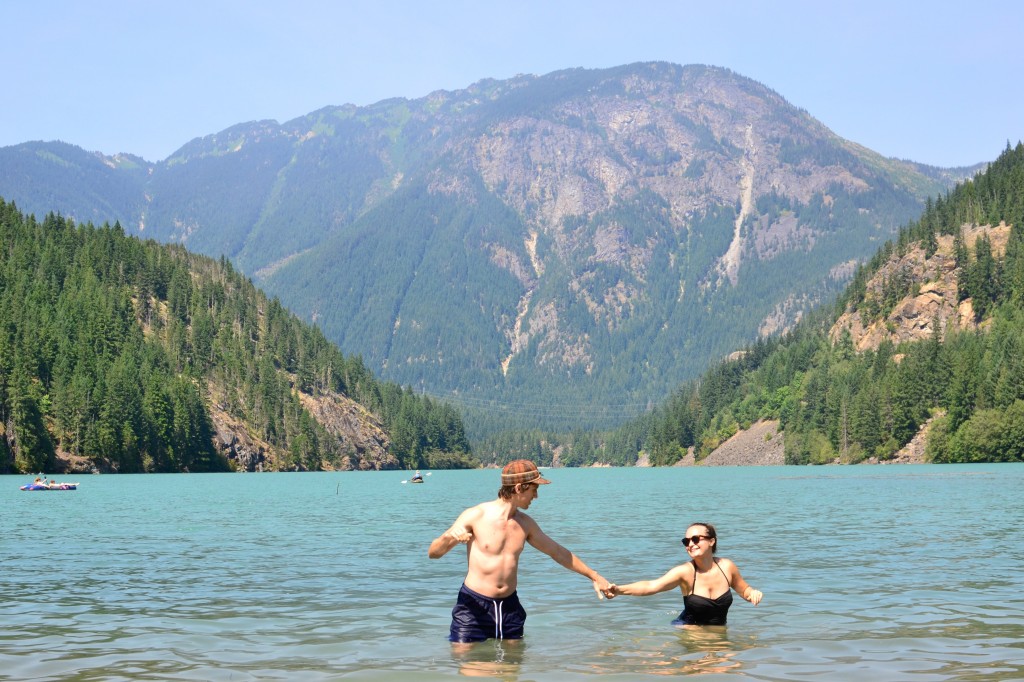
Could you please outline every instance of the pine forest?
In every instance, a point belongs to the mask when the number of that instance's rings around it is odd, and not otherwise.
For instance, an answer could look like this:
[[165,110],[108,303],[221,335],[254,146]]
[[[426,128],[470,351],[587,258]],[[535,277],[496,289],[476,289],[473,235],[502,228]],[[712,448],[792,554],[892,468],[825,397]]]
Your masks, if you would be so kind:
[[[393,384],[377,381],[359,357],[345,357],[317,328],[302,322],[256,288],[227,262],[189,253],[185,249],[126,236],[119,225],[79,225],[52,213],[40,222],[21,213],[13,203],[0,203],[0,473],[53,471],[168,472],[225,471],[244,467],[227,443],[241,438],[259,452],[258,470],[362,469],[475,466],[459,414],[451,407]],[[332,425],[322,404],[343,406]]]

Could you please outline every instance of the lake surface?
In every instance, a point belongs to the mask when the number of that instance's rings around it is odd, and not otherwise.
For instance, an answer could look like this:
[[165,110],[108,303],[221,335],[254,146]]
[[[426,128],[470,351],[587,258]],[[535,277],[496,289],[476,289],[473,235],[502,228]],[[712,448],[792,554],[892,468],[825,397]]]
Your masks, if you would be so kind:
[[486,642],[456,654],[446,640],[452,604],[465,572],[465,553],[458,547],[439,561],[426,558],[428,543],[447,528],[464,507],[496,496],[498,471],[434,471],[423,485],[403,484],[410,472],[85,476],[74,492],[20,492],[31,477],[0,477],[0,680],[445,680],[468,674],[512,680],[626,680],[705,673],[713,679],[792,680],[983,680],[1024,678],[1024,465],[991,465],[547,470],[553,485],[543,487],[530,512],[546,532],[616,583],[657,577],[687,558],[679,540],[689,523],[708,520],[718,527],[719,555],[733,559],[765,599],[757,608],[737,597],[726,628],[675,629],[669,624],[682,608],[680,592],[599,602],[588,581],[528,547],[523,555],[518,592],[529,614],[523,642]]

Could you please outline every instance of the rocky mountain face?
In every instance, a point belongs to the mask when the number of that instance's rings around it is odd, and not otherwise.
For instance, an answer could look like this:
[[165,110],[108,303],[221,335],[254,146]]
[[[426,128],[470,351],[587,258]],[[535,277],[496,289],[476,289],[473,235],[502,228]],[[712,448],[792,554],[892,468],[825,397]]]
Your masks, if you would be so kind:
[[[841,138],[764,86],[724,69],[645,62],[606,70],[576,70],[476,83],[463,91],[434,93],[419,100],[388,100],[369,107],[330,107],[283,124],[267,121],[245,124],[190,142],[165,161],[142,168],[134,157],[104,164],[98,181],[74,187],[47,181],[47,158],[73,153],[64,147],[0,152],[0,192],[30,211],[37,195],[10,196],[12,168],[31,155],[34,187],[50,186],[58,204],[45,207],[94,220],[103,205],[129,230],[213,256],[225,255],[297,314],[316,323],[348,353],[359,353],[383,378],[484,407],[480,418],[557,428],[607,425],[659,399],[711,362],[760,334],[777,333],[842,288],[856,264],[920,211],[923,203],[975,169],[941,170],[889,159]],[[531,408],[496,416],[491,402],[531,404]]]
[[[901,342],[926,340],[936,332],[943,336],[949,328],[962,329],[976,329],[977,325],[971,299],[958,300],[958,279],[960,271],[955,262],[953,235],[938,236],[938,250],[929,258],[918,243],[900,257],[892,258],[877,271],[867,283],[868,297],[880,298],[886,282],[899,277],[912,283],[914,291],[900,300],[890,313],[879,319],[869,320],[861,308],[844,311],[830,330],[830,337],[837,342],[844,332],[849,332],[856,351],[875,350],[886,340],[897,346]],[[963,226],[961,235],[969,254],[973,254],[973,246],[980,235],[988,236],[993,256],[1000,260],[1004,255],[1011,228],[1002,222],[999,226]]]
[[[353,454],[344,457],[337,466],[324,460],[320,465],[323,470],[379,470],[399,468],[401,462],[387,449],[390,441],[379,419],[358,403],[343,395],[329,392],[317,396],[297,391],[301,404],[330,435],[349,446]],[[207,394],[214,397],[210,411],[211,421],[215,432],[214,443],[219,452],[241,472],[282,471],[280,449],[253,435],[251,427],[235,417],[215,399],[223,392],[212,383],[207,388]]]

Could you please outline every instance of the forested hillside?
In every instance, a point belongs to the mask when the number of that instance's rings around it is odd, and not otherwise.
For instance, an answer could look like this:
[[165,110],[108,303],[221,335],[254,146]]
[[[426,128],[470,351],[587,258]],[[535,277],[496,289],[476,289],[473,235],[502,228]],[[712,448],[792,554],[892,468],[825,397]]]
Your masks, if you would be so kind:
[[120,226],[80,225],[51,213],[41,223],[0,199],[0,443],[0,473],[46,471],[172,472],[177,471],[367,469],[474,465],[459,414],[452,407],[376,379],[359,357],[345,356],[316,329],[287,312],[276,299],[269,299],[226,261],[191,254],[184,249],[126,236]]
[[1024,145],[1006,150],[985,172],[931,202],[918,220],[907,225],[859,271],[835,308],[822,309],[781,338],[760,341],[680,389],[660,409],[597,442],[592,438],[582,445],[590,460],[632,465],[643,451],[653,464],[672,465],[693,447],[698,461],[733,434],[759,420],[779,420],[784,433],[787,464],[888,460],[928,424],[927,457],[933,462],[1024,461]]

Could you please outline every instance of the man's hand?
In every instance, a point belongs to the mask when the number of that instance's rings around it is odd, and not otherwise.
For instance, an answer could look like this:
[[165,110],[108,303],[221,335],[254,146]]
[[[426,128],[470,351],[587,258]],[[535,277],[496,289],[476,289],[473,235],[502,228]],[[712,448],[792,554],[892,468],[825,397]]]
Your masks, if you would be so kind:
[[445,555],[452,549],[459,544],[467,544],[473,540],[473,533],[465,527],[456,523],[432,542],[428,551],[428,557],[432,559],[437,559]]
[[466,544],[473,539],[472,533],[462,526],[453,526],[444,533],[459,543]]
[[596,573],[592,580],[594,589],[597,594],[599,599],[610,598],[614,597],[614,592],[612,592],[612,584]]

